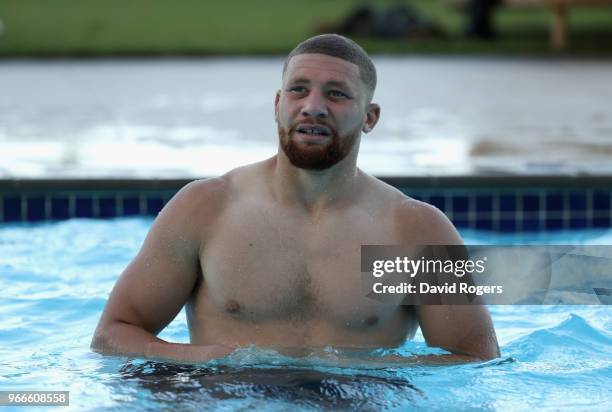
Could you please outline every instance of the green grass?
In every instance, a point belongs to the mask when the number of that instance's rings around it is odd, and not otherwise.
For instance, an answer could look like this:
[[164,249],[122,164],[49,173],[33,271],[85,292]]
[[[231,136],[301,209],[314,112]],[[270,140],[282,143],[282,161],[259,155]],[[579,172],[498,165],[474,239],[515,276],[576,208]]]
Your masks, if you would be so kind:
[[[0,56],[90,56],[113,55],[165,55],[282,54],[294,47],[297,42],[315,33],[315,28],[320,24],[337,22],[358,4],[360,0],[311,0],[298,2],[286,0],[234,0],[216,1],[194,0],[1,0],[0,5],[0,18],[4,24],[4,32],[0,37]],[[548,38],[550,15],[546,9],[499,9],[495,18],[500,36],[497,41],[479,41],[467,40],[462,36],[463,14],[447,5],[444,0],[411,0],[413,5],[432,20],[441,25],[448,35],[446,39],[413,40],[407,39],[387,41],[383,40],[357,39],[371,52],[396,53],[474,53],[515,54],[558,54],[550,49]],[[612,55],[612,7],[588,9],[572,9],[569,20],[570,34],[570,46],[565,53],[580,54]]]

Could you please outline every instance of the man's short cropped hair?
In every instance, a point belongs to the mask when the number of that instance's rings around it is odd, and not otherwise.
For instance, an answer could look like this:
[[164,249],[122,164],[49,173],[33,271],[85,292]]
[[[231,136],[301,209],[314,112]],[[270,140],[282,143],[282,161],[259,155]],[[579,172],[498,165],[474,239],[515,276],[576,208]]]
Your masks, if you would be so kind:
[[362,47],[352,40],[343,36],[335,34],[321,34],[308,39],[297,45],[289,54],[284,62],[283,73],[284,77],[288,64],[292,57],[302,54],[323,54],[345,60],[358,66],[361,79],[366,86],[368,101],[372,99],[376,86],[377,79],[375,67],[371,59]]

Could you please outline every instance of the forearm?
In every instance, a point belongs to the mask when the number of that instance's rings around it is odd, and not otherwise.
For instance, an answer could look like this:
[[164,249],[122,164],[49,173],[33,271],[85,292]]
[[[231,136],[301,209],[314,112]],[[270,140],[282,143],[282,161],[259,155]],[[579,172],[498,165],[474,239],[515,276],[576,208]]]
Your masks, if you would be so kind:
[[140,327],[123,322],[114,322],[100,327],[96,330],[91,346],[92,350],[107,355],[125,355],[157,360],[166,360],[183,363],[198,363],[225,356],[232,352],[232,348],[216,345],[198,345],[175,343],[170,343],[159,338]]

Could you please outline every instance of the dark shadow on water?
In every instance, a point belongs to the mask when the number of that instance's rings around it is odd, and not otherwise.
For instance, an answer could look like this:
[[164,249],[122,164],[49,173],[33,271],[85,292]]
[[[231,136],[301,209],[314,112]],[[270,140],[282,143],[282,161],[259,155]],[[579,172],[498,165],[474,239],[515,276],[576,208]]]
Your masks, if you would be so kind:
[[473,367],[478,368],[485,368],[502,365],[514,363],[518,361],[515,358],[511,357],[507,357],[505,358],[500,358],[489,361],[484,363],[478,364]]
[[425,395],[405,378],[394,376],[379,376],[367,374],[344,374],[305,369],[275,367],[271,368],[251,367],[240,368],[218,367],[201,367],[153,362],[138,363],[129,361],[118,370],[122,382],[136,383],[140,387],[150,391],[155,400],[194,403],[199,404],[231,399],[284,401],[306,406],[322,408],[371,410],[410,404]]

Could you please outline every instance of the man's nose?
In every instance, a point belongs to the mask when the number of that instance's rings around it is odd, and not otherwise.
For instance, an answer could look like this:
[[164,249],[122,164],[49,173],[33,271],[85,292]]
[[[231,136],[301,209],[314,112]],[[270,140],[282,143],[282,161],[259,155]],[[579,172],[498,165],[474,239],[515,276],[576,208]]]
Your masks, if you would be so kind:
[[323,118],[328,116],[328,112],[325,98],[319,93],[315,92],[311,92],[304,101],[304,105],[302,109],[302,114],[304,117],[308,117]]

